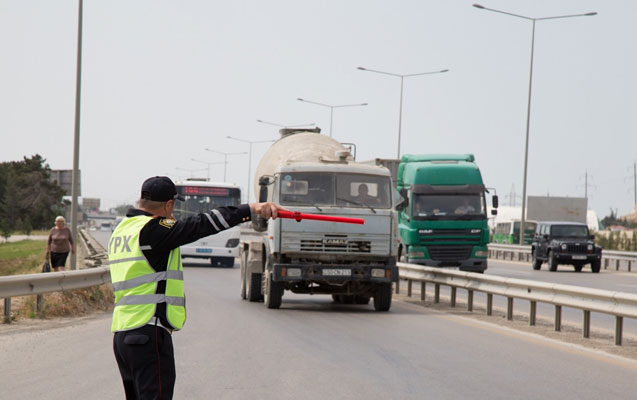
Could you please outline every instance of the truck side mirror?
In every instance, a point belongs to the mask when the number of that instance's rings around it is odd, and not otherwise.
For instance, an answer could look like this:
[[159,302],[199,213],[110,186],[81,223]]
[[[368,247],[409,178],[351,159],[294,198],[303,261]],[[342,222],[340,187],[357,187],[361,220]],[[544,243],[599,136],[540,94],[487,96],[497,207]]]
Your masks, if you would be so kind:
[[[270,184],[270,180],[268,176],[263,176],[259,178],[259,184],[260,188],[259,193],[259,202],[265,202],[267,201],[268,189],[268,185]],[[267,222],[266,225],[267,227]]]
[[[498,197],[497,195],[493,195],[492,198],[492,204],[493,208],[498,208]],[[495,215],[494,213],[493,215]]]
[[259,232],[263,232],[267,230],[268,224],[268,220],[258,215],[252,220],[252,226],[255,231]]
[[402,211],[408,207],[409,203],[408,193],[406,189],[404,188],[399,190],[399,195],[400,193],[400,198],[395,207],[396,211]]

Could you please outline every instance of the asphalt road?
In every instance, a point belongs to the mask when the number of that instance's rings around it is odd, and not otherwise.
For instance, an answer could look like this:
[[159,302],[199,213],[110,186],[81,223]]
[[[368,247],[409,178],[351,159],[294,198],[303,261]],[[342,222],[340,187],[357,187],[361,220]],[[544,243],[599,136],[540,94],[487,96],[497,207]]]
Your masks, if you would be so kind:
[[[188,319],[184,330],[174,334],[178,378],[175,399],[425,399],[564,399],[627,399],[637,391],[637,363],[527,334],[401,302],[395,302],[389,313],[375,313],[372,306],[334,305],[328,296],[294,295],[286,292],[281,310],[268,310],[260,303],[249,303],[239,298],[239,268],[213,268],[197,263],[187,263],[185,269],[188,311]],[[0,398],[23,399],[65,399],[69,398],[122,399],[123,392],[111,348],[110,315],[94,317],[21,332],[0,333]]]

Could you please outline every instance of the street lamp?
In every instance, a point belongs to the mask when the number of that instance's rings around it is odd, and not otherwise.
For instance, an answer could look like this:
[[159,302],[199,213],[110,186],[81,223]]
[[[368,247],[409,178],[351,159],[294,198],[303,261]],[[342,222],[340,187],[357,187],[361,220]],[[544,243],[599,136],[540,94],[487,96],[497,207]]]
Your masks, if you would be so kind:
[[375,70],[370,69],[362,67],[358,67],[357,69],[363,71],[373,72],[392,76],[396,77],[400,77],[400,101],[399,112],[398,135],[398,143],[397,158],[400,159],[401,130],[402,120],[403,91],[403,86],[404,78],[409,77],[441,73],[449,72],[449,69],[445,69],[443,70],[426,72],[409,74],[399,74],[381,71]]
[[204,150],[208,151],[224,155],[224,162],[223,160],[224,166],[224,176],[223,180],[225,184],[226,180],[227,160],[228,155],[237,155],[246,154],[246,152],[242,152],[228,153],[210,149],[207,148]]
[[248,176],[247,193],[246,202],[249,203],[250,201],[250,184],[251,171],[252,149],[252,145],[255,143],[262,143],[275,142],[275,140],[264,140],[252,141],[234,137],[230,136],[226,136],[226,138],[238,141],[249,144],[249,157],[248,172]]
[[301,124],[289,125],[285,125],[277,123],[265,121],[263,120],[257,119],[256,121],[264,124],[271,125],[283,128],[297,128],[314,126],[317,124],[313,123]]
[[196,159],[192,158],[191,160],[195,162],[203,163],[207,165],[207,180],[210,181],[210,165],[215,164],[220,164],[224,162],[210,162]]
[[473,7],[502,14],[508,15],[532,21],[532,37],[531,46],[530,71],[528,97],[526,127],[525,150],[524,164],[523,183],[522,205],[520,229],[520,239],[519,244],[523,246],[524,236],[525,215],[526,205],[527,168],[528,162],[528,152],[529,134],[530,120],[531,104],[532,84],[533,70],[534,48],[534,43],[535,27],[536,21],[552,19],[558,19],[585,16],[592,16],[597,15],[597,12],[593,12],[578,14],[556,16],[533,18],[521,15],[485,7],[479,4],[473,4]]
[[333,112],[334,108],[351,107],[362,106],[366,106],[369,104],[367,103],[348,104],[344,105],[330,105],[313,101],[308,100],[300,98],[297,98],[298,101],[309,103],[325,107],[329,107],[330,109],[330,137],[332,137],[332,128]]

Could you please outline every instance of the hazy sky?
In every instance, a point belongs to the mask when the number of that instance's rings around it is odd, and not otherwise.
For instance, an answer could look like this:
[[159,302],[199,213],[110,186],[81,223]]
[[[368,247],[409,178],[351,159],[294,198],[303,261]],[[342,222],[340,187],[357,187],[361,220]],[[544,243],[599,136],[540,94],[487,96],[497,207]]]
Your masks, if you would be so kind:
[[[447,73],[405,78],[402,135],[402,153],[474,153],[488,187],[495,187],[503,204],[509,205],[511,188],[521,197],[532,25],[530,21],[474,8],[471,1],[370,1],[304,1],[84,0],[84,14],[81,146],[82,196],[102,198],[103,208],[137,200],[142,180],[156,174],[176,177],[205,176],[207,171],[178,171],[207,167],[190,159],[219,162],[224,156],[206,151],[205,147],[225,152],[248,151],[248,145],[226,139],[227,134],[248,140],[277,139],[279,128],[255,122],[257,118],[286,125],[316,122],[329,135],[330,109],[297,101],[297,97],[334,105],[368,102],[369,106],[334,109],[333,134],[340,141],[357,143],[359,160],[396,157],[400,84],[399,78],[356,70],[358,66],[401,74],[450,69]],[[586,1],[582,0],[525,1],[483,0],[483,6],[535,17],[598,12],[598,16],[537,21],[529,154],[528,195],[583,196],[586,170],[589,175],[589,204],[603,217],[611,207],[623,215],[633,209],[633,164],[637,157],[637,133],[634,114],[637,103],[637,2],[629,0]],[[0,1],[0,136],[0,161],[18,160],[37,153],[46,158],[52,169],[72,169],[77,27],[77,0]],[[248,178],[248,155],[229,156],[227,180],[245,186]],[[268,144],[253,145],[253,171]],[[223,165],[212,165],[211,178],[223,180]]]

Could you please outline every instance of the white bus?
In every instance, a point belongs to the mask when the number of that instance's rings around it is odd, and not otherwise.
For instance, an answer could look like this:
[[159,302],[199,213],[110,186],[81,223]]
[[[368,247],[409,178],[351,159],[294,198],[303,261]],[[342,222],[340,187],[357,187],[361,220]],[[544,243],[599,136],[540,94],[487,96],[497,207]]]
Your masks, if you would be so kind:
[[[239,186],[231,184],[210,182],[203,180],[188,180],[175,182],[177,192],[184,197],[185,201],[177,201],[174,211],[174,216],[179,219],[207,211],[220,206],[236,206],[240,204],[241,191]],[[232,268],[236,259],[239,255],[240,227],[236,226],[226,230],[180,247],[182,258],[188,257],[199,258],[208,258],[213,266],[219,265]]]

